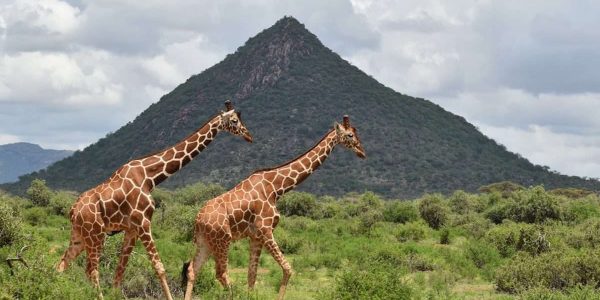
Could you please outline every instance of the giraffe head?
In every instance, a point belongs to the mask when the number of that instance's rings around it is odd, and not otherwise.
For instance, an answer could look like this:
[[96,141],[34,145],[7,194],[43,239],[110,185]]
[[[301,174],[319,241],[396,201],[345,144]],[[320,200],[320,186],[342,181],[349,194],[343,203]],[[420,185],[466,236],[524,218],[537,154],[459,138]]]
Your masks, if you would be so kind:
[[339,143],[345,146],[355,152],[358,157],[365,159],[366,155],[364,150],[358,137],[356,129],[350,125],[349,117],[346,114],[343,118],[343,122],[344,123],[340,124],[336,122],[334,126],[335,128],[337,138]]
[[238,111],[236,112],[231,101],[227,100],[225,103],[226,110],[221,112],[221,121],[220,128],[225,131],[227,131],[235,135],[241,136],[247,141],[251,143],[253,139],[252,136],[241,120],[241,112]]

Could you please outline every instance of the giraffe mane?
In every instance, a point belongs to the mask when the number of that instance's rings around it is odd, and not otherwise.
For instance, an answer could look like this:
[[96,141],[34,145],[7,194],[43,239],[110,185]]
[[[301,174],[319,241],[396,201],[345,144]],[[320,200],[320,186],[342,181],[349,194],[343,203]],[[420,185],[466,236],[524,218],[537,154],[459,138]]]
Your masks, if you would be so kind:
[[[193,132],[182,139],[180,140],[182,141],[187,139],[194,135],[199,129],[205,126],[217,116],[221,114],[220,113],[216,113],[211,116],[203,125],[199,127]],[[171,148],[173,146],[171,145],[172,146],[168,147],[162,149],[143,156],[138,157],[130,160],[131,161],[144,159],[148,157],[150,157],[163,152]]]
[[297,160],[311,151],[319,144],[328,137],[330,133],[334,131],[334,129],[331,129],[316,143],[306,151],[305,152],[286,162],[274,167],[259,169],[255,170],[252,174],[260,173],[261,172],[270,171],[276,169],[277,169],[291,163],[292,162]]

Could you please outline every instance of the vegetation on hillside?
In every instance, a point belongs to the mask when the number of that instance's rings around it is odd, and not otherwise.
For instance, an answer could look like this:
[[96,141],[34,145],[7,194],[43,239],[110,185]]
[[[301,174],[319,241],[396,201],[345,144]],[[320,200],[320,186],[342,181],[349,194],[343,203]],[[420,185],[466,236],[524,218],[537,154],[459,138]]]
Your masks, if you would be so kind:
[[[410,201],[384,199],[372,192],[346,194],[340,197],[320,196],[302,192],[290,192],[277,204],[282,216],[275,237],[295,271],[288,288],[287,299],[599,299],[600,292],[600,197],[594,193],[570,189],[568,195],[545,190],[541,185],[527,188],[496,190],[475,194],[457,191],[448,196],[433,193]],[[0,192],[0,299],[92,299],[96,293],[85,277],[85,255],[80,256],[64,274],[57,274],[53,268],[68,244],[70,223],[64,214],[76,197],[73,193],[49,190],[41,180],[30,186],[26,199]],[[153,231],[174,295],[181,298],[180,267],[192,254],[192,226],[195,215],[203,202],[224,190],[219,186],[199,183],[174,190],[158,189],[153,193],[158,207],[154,215]],[[271,299],[276,297],[281,270],[265,251],[261,258],[256,290],[248,292],[245,286],[248,261],[248,242],[240,241],[232,245],[229,266],[234,285],[231,291],[224,291],[214,278],[214,262],[209,261],[199,276],[194,292],[208,299],[224,299],[231,293],[234,299]],[[100,272],[105,299],[153,299],[161,296],[160,286],[141,245],[137,245],[130,260],[122,290],[109,288],[118,258],[122,235],[107,237]],[[29,268],[15,261],[11,270],[4,262],[7,257],[15,257],[25,244],[23,256]]]
[[369,158],[363,162],[344,149],[336,149],[326,163],[299,188],[304,191],[340,196],[350,191],[371,191],[389,197],[414,198],[425,192],[448,194],[457,189],[474,192],[482,185],[503,180],[510,180],[525,186],[544,184],[548,189],[565,186],[600,190],[600,182],[556,174],[541,166],[534,165],[483,135],[463,118],[452,114],[426,100],[403,95],[384,86],[328,49],[297,20],[287,17],[250,39],[233,54],[214,66],[192,77],[140,114],[136,119],[69,158],[55,164],[43,171],[23,177],[18,183],[3,186],[14,193],[23,194],[34,178],[44,178],[52,188],[82,191],[103,181],[120,166],[130,160],[172,145],[200,126],[221,108],[225,99],[231,98],[243,114],[244,122],[253,134],[255,143],[251,145],[223,133],[195,160],[164,183],[168,187],[180,187],[199,181],[215,183],[228,187],[249,175],[253,170],[283,163],[308,149],[333,126],[333,122],[348,113],[356,127]]

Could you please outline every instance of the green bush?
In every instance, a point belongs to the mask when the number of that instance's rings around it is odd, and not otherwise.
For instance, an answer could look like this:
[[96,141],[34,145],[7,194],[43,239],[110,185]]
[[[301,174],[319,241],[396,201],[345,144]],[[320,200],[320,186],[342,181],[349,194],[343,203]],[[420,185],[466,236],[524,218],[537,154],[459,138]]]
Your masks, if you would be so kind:
[[418,219],[419,215],[418,211],[412,202],[404,201],[393,201],[386,203],[383,212],[383,219],[388,222],[399,223],[405,223],[414,221]]
[[516,256],[510,261],[498,269],[495,280],[499,291],[511,293],[518,293],[535,288],[546,288],[556,290],[567,290],[575,287],[579,285],[586,285],[600,288],[600,252],[593,250],[587,250],[582,252],[574,251],[559,251],[544,253],[538,256],[533,257],[528,254],[522,253]]
[[41,207],[33,207],[24,211],[23,217],[25,221],[32,225],[36,226],[39,225],[45,225],[47,222],[48,215],[46,209],[45,209]]
[[595,248],[600,247],[600,218],[593,218],[581,224],[580,227],[582,230],[584,239],[590,247]]
[[[214,184],[205,184],[200,182],[195,184],[176,189],[172,194],[173,201],[181,204],[188,205],[192,205],[201,204],[208,200],[209,200],[222,194],[225,192],[224,188],[218,185]],[[164,192],[162,195],[160,191],[156,194],[162,202],[161,196],[164,196]]]
[[556,197],[546,192],[542,186],[537,186],[532,188],[518,191],[512,194],[510,199],[506,201],[497,204],[486,212],[486,216],[495,223],[499,223],[506,218],[516,222],[537,223],[541,223],[547,220],[558,220],[562,217],[560,207]]
[[434,229],[438,229],[445,224],[448,215],[446,207],[443,204],[443,196],[440,194],[425,195],[419,202],[418,208],[421,217],[427,222],[430,227]]
[[362,299],[371,299],[375,300],[392,299],[412,299],[414,295],[413,289],[401,279],[401,274],[392,268],[377,268],[368,270],[360,268],[356,268],[346,271],[337,277],[333,293],[325,296],[328,299],[345,299],[349,300]]
[[161,228],[171,231],[174,231],[173,240],[180,242],[187,242],[191,241],[194,235],[195,221],[197,214],[202,206],[198,205],[188,206],[174,203],[161,208],[161,213],[165,216],[156,224]]
[[77,197],[74,193],[62,191],[53,194],[49,202],[49,208],[54,214],[63,216],[68,217],[71,208],[75,201],[76,201]]
[[508,197],[514,192],[519,191],[525,189],[522,185],[509,181],[503,181],[501,182],[494,183],[487,185],[483,186],[479,188],[479,192],[484,193],[500,193],[504,197]]
[[21,221],[17,213],[10,207],[4,202],[0,202],[0,248],[2,247],[11,245],[18,241],[21,237]]
[[519,224],[510,222],[506,222],[489,230],[484,239],[495,247],[503,257],[507,257],[511,256],[517,251],[524,251],[532,255],[537,255],[543,252],[549,251],[551,246],[547,238],[543,227],[526,224]]
[[303,192],[299,192],[291,191],[280,198],[277,203],[277,207],[280,213],[286,216],[297,216],[314,217],[318,209],[317,205],[316,198],[313,194]]
[[45,181],[40,179],[34,179],[31,183],[30,187],[26,191],[28,197],[34,205],[39,206],[46,206],[48,205],[53,194],[51,190],[47,187]]
[[446,227],[445,227],[440,230],[440,244],[450,244],[450,230]]
[[426,224],[422,223],[422,221],[416,221],[414,222],[407,223],[399,226],[395,234],[396,238],[401,242],[414,241],[419,241],[425,238],[430,230]]
[[461,190],[457,190],[451,195],[448,200],[449,206],[452,212],[459,214],[466,214],[470,212],[480,211],[483,208],[480,201],[479,201],[477,196],[469,194]]
[[500,255],[494,246],[489,244],[485,242],[474,241],[470,241],[466,247],[466,255],[468,259],[472,261],[475,266],[480,269],[490,265],[493,266],[498,265],[500,261]]
[[281,250],[285,254],[296,254],[300,250],[303,245],[304,241],[302,239],[290,234],[282,228],[278,228],[274,233],[276,241]]

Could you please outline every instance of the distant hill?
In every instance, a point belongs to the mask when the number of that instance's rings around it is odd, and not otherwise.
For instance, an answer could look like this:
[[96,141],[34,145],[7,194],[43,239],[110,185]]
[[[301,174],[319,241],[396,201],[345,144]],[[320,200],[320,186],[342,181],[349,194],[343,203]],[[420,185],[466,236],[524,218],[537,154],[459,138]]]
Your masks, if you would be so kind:
[[324,135],[342,115],[349,114],[353,124],[357,127],[368,156],[367,160],[361,160],[342,147],[337,148],[319,170],[298,188],[320,194],[342,194],[348,192],[369,190],[391,197],[414,197],[426,192],[447,192],[459,189],[474,191],[482,185],[504,180],[509,180],[525,185],[544,184],[547,188],[576,187],[599,190],[599,181],[556,174],[517,155],[485,136],[463,118],[448,112],[430,101],[401,94],[381,84],[326,47],[295,18],[285,17],[269,28],[251,38],[235,52],[216,65],[192,77],[140,114],[136,119],[92,145],[68,158],[54,164],[45,170],[25,176],[17,183],[2,187],[16,192],[23,191],[34,177],[44,178],[51,187],[82,191],[101,182],[122,164],[132,159],[175,143],[203,124],[209,117],[222,108],[224,100],[230,98],[243,113],[244,122],[254,135],[255,143],[251,145],[223,133],[189,165],[165,182],[162,186],[179,186],[197,181],[214,182],[230,187],[247,176],[255,169],[278,165],[302,153]]
[[19,176],[26,174],[45,168],[51,164],[72,154],[74,151],[64,150],[56,150],[44,149],[38,145],[29,143],[14,143],[10,144],[0,145],[0,183],[3,183],[17,181]]

